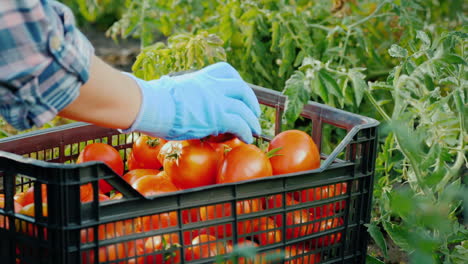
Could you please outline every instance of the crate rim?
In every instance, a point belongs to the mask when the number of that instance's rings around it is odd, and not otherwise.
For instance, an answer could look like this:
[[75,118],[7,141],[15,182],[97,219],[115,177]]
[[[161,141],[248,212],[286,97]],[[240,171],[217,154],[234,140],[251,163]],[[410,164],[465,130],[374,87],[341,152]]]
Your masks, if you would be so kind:
[[[337,108],[329,106],[328,105],[309,100],[306,105],[316,106],[323,109],[330,110],[360,119],[363,123],[355,125],[358,128],[363,128],[376,127],[381,123],[379,121],[373,118],[354,113]],[[276,104],[282,103],[280,101],[286,100],[287,96],[278,91],[270,89],[249,83],[248,85],[257,93],[267,93],[275,96],[280,99],[276,100]]]

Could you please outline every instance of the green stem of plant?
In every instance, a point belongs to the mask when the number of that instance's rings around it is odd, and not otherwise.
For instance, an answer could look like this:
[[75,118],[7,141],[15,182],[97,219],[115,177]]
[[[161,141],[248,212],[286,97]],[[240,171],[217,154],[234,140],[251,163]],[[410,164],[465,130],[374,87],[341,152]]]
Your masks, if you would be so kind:
[[351,30],[350,28],[347,32],[346,38],[345,39],[344,46],[342,50],[342,53],[340,57],[339,64],[341,67],[343,60],[344,56],[346,55],[346,51],[350,35],[351,35]]
[[141,4],[140,15],[140,21],[139,21],[141,29],[140,40],[140,49],[142,50],[144,47],[144,39],[143,41],[144,33],[144,25],[145,11],[147,3],[147,0],[143,0]]
[[[460,131],[459,142],[460,148],[458,151],[456,159],[454,164],[449,168],[444,176],[438,185],[438,190],[442,190],[453,177],[456,176],[463,165],[465,161],[465,153],[464,149],[465,145],[465,139],[464,141],[465,136],[464,115],[462,101],[461,97],[456,90],[453,94],[456,105],[459,111],[458,116],[458,120],[460,124]],[[463,67],[460,68],[463,70]]]
[[282,24],[285,25],[286,28],[291,35],[291,39],[292,37],[296,43],[297,47],[301,47],[302,46],[300,42],[299,43],[298,38],[291,28],[288,22],[284,20],[282,16],[280,15],[278,15],[278,17]]
[[[394,134],[395,141],[399,149],[408,160],[409,161],[414,172],[419,185],[424,193],[429,196],[433,196],[431,192],[425,185],[422,179],[422,173],[416,161],[412,154],[407,151],[401,144],[397,134]],[[376,100],[368,90],[366,90],[365,93],[367,97],[377,110],[387,122],[392,120],[382,108],[378,104]],[[402,85],[398,80],[399,80],[401,69],[401,67],[397,67],[395,74],[395,80],[394,82],[395,86]],[[397,108],[399,100],[398,99],[398,94],[394,94],[395,102],[395,108]],[[398,87],[395,92],[398,93]]]
[[369,90],[366,90],[365,93],[367,97],[371,103],[376,108],[379,113],[383,118],[385,121],[389,122],[391,119],[382,107],[378,104],[376,99],[374,97]]

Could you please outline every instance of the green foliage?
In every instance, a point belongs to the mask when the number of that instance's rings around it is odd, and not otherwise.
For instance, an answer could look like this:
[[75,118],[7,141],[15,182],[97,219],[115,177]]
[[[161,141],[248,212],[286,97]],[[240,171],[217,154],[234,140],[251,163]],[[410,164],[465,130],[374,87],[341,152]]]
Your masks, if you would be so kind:
[[[373,213],[378,219],[369,230],[376,243],[385,251],[385,245],[382,241],[380,230],[376,228],[377,223],[381,224],[386,232],[397,245],[409,253],[413,263],[458,263],[461,255],[466,254],[463,247],[468,239],[468,228],[461,222],[461,210],[467,206],[468,195],[466,186],[461,183],[463,170],[467,167],[466,154],[466,139],[468,135],[466,130],[467,80],[468,75],[465,69],[467,62],[466,49],[467,35],[461,32],[445,33],[433,40],[424,31],[417,31],[415,40],[411,41],[408,49],[394,45],[388,50],[392,56],[400,58],[400,62],[392,72],[387,81],[370,83],[366,95],[388,124],[391,131],[387,137],[377,160],[377,180],[374,194],[377,201],[378,210]],[[388,110],[383,108],[375,95],[382,89],[391,96],[392,107]]]
[[97,26],[99,29],[104,30],[114,23],[121,15],[124,10],[123,7],[125,0],[58,0],[71,8],[75,16],[77,21],[80,26],[86,26],[91,23]]
[[[302,125],[299,114],[306,101],[311,100],[383,120],[375,174],[373,222],[367,226],[369,233],[382,251],[382,260],[389,255],[387,244],[388,238],[408,253],[413,263],[465,263],[468,256],[468,235],[466,222],[467,190],[462,178],[467,168],[466,154],[467,130],[467,91],[466,18],[463,12],[467,6],[466,1],[420,0],[338,0],[334,1],[274,0],[241,1],[237,0],[121,0],[117,1],[64,0],[81,14],[82,20],[99,22],[105,14],[119,14],[120,18],[108,29],[107,34],[115,39],[131,37],[140,38],[142,50],[132,69],[137,76],[149,80],[174,72],[201,68],[217,61],[228,61],[238,70],[246,81],[283,92],[288,98],[283,117],[285,128]],[[266,134],[273,135],[275,112],[271,109],[262,107],[261,126]],[[335,143],[341,132],[324,127],[323,140]],[[368,263],[383,263],[381,258],[368,256]],[[329,151],[334,145],[325,143],[322,150]],[[166,42],[153,43],[162,36],[168,37]]]
[[210,64],[220,61],[226,61],[226,53],[222,47],[223,41],[215,35],[203,32],[196,35],[188,34],[179,34],[168,38],[167,45],[161,42],[156,43],[143,49],[137,58],[132,68],[135,75],[146,80],[150,80],[155,79],[167,74],[175,72],[199,69]]

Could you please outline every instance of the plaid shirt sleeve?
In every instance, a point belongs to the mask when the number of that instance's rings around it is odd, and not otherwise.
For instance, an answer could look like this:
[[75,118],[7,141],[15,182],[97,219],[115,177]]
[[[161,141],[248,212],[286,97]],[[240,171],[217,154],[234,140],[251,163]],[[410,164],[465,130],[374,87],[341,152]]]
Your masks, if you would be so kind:
[[0,113],[15,129],[24,130],[35,126],[39,127],[53,118],[61,110],[78,97],[80,86],[88,80],[90,60],[94,52],[93,47],[83,34],[76,28],[73,13],[65,6],[55,1],[47,0],[1,0],[0,9]]

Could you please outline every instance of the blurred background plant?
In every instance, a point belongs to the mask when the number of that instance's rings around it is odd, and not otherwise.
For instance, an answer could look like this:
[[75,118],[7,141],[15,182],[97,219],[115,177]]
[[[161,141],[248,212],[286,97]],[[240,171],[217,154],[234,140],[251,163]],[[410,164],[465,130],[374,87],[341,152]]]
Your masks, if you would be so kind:
[[[377,157],[372,216],[372,223],[367,226],[373,241],[369,250],[368,263],[465,263],[468,258],[468,237],[466,207],[468,200],[466,186],[467,169],[466,144],[468,137],[466,130],[467,94],[467,2],[462,0],[443,1],[439,0],[322,0],[318,1],[298,0],[262,0],[250,1],[228,0],[113,0],[63,0],[73,9],[82,28],[104,30],[107,36],[120,44],[130,38],[138,43],[139,56],[128,53],[133,72],[143,79],[153,79],[175,71],[197,69],[217,61],[227,61],[237,68],[246,81],[282,92],[288,96],[287,107],[283,113],[284,128],[310,129],[309,124],[298,115],[308,99],[381,120],[379,153]],[[324,152],[330,152],[346,131],[323,128]],[[264,133],[272,135],[275,111],[264,107],[261,122]],[[4,128],[0,136],[7,136],[17,132]],[[61,119],[50,123],[50,127],[62,123]]]

